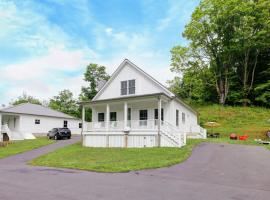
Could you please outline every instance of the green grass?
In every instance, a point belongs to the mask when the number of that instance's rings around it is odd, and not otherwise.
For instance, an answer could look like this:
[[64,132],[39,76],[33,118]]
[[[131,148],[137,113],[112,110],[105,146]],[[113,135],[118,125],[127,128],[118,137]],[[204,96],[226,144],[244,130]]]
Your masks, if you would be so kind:
[[[218,105],[211,105],[207,106],[195,106],[199,114],[199,119],[202,126],[207,122],[212,121],[217,122],[221,126],[213,128],[213,132],[219,132],[222,137],[228,137],[230,133],[235,133],[239,135],[247,134],[251,139],[258,138],[265,139],[265,132],[270,129],[270,109],[263,108],[257,107],[237,107],[227,106],[223,107]],[[209,133],[212,129],[206,127]]]
[[31,161],[29,164],[39,166],[44,166],[77,169],[101,172],[127,172],[129,171],[146,169],[157,168],[169,166],[182,162],[188,158],[191,154],[192,150],[195,146],[201,142],[201,140],[189,140],[187,145],[182,148],[96,148],[82,147],[79,143],[68,146],[57,150],[51,153],[42,156]]
[[2,158],[21,153],[35,149],[52,143],[55,141],[49,140],[45,137],[41,137],[33,140],[29,140],[15,141],[7,146],[8,147],[0,147],[0,158]]

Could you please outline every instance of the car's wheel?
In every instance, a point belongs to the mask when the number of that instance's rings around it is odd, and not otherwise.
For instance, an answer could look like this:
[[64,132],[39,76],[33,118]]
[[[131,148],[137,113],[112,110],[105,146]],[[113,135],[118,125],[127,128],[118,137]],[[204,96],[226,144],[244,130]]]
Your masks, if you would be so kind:
[[71,136],[68,136],[67,139],[71,139]]
[[55,140],[58,140],[58,136],[56,134],[54,137]]

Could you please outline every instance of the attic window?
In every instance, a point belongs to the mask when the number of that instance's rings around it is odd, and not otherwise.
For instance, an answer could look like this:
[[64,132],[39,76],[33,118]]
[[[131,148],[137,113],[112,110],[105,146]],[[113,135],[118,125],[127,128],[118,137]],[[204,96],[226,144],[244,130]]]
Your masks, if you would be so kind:
[[135,79],[131,80],[128,81],[129,94],[135,94]]
[[135,84],[135,79],[131,79],[133,80],[123,81],[121,81],[121,95],[134,94],[135,94],[136,89]]
[[127,95],[127,81],[121,81],[121,95]]

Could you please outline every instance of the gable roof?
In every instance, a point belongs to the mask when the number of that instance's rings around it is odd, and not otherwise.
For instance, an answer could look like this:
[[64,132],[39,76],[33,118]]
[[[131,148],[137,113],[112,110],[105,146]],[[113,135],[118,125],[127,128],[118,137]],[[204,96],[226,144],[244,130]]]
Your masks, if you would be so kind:
[[129,60],[127,59],[125,59],[119,66],[109,79],[98,92],[93,99],[93,101],[96,101],[97,99],[108,86],[115,78],[126,65],[127,64],[128,64],[136,70],[141,74],[149,79],[153,82],[160,88],[161,88],[164,93],[165,94],[172,98],[175,97],[175,94],[174,94],[170,91],[163,85],[158,81],[150,75],[137,66]]
[[76,118],[58,111],[56,111],[47,107],[40,105],[28,103],[24,103],[15,106],[7,107],[9,108],[0,109],[0,113],[4,113],[23,114],[31,115],[44,116],[60,118],[71,119],[76,119]]

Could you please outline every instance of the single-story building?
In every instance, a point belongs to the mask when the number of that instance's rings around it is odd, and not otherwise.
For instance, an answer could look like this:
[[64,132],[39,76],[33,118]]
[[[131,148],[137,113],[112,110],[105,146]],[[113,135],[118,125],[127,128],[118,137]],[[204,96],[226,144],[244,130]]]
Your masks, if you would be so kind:
[[9,139],[12,140],[35,139],[35,136],[40,136],[44,135],[53,128],[67,127],[71,130],[72,134],[81,134],[81,128],[82,124],[80,119],[77,119],[71,116],[44,106],[28,103],[24,103],[15,106],[4,108],[0,110],[0,141],[3,140],[3,134],[4,136],[8,135]]
[[[111,77],[99,91],[92,101],[81,102],[83,109],[82,117],[83,125],[83,145],[89,147],[152,147],[157,146],[176,147],[180,147],[186,144],[186,136],[198,138],[206,138],[206,130],[198,125],[197,112],[184,102],[155,79],[126,58],[116,70]],[[85,122],[85,116],[86,108],[91,108],[92,112],[92,122]]]

